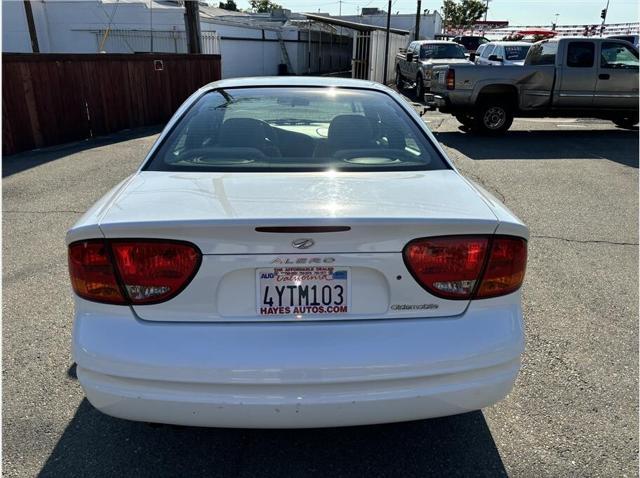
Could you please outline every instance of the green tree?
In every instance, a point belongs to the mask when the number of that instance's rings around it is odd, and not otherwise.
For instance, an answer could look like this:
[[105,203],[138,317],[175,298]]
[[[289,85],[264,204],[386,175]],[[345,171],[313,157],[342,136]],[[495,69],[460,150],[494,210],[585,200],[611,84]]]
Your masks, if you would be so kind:
[[219,3],[219,8],[231,11],[238,11],[237,5],[236,4],[234,0],[228,0],[225,2],[223,1]]
[[443,5],[443,12],[445,28],[449,30],[454,29],[467,28],[471,26],[484,15],[487,10],[485,3],[480,0],[444,0]]
[[282,5],[277,4],[270,0],[250,0],[250,4],[251,10],[257,13],[268,13],[274,10],[282,8]]

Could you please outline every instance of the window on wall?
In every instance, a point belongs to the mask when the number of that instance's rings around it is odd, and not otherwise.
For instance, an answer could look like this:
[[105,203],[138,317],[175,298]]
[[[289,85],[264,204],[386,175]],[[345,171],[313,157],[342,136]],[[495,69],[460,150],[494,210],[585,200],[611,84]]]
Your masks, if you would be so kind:
[[591,68],[594,64],[595,46],[593,42],[572,42],[568,44],[567,55],[567,66],[577,68]]

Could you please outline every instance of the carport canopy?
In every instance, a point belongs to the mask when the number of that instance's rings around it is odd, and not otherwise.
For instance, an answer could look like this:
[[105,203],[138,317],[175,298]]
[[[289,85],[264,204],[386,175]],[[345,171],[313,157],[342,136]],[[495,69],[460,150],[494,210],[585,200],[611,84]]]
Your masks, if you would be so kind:
[[[386,31],[386,27],[366,24],[349,21],[338,18],[307,13],[303,13],[310,20],[351,29],[362,32],[368,32],[376,30]],[[394,28],[390,28],[390,32],[401,35],[409,35],[411,31]]]

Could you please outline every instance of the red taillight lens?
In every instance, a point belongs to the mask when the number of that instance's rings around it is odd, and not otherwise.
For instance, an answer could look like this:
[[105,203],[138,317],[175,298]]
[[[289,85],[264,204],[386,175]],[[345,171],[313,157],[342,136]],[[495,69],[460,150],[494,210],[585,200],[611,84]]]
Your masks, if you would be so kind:
[[516,291],[521,285],[524,279],[527,256],[527,245],[524,239],[512,237],[496,237],[492,243],[491,253],[489,258],[487,267],[480,286],[476,295],[477,298],[485,298],[494,297],[507,294]]
[[[175,241],[153,240],[97,240],[95,241],[80,241],[69,246],[69,260],[71,277],[74,290],[82,297],[92,301],[122,304],[148,304],[161,302],[171,299],[187,286],[197,271],[201,261],[201,252],[192,244]],[[100,253],[102,272],[101,279],[119,293],[119,300],[114,300],[99,288],[94,286],[89,293],[83,285],[86,281],[83,277],[95,269],[86,258],[83,263],[75,259],[87,244],[91,245]],[[93,293],[94,290],[101,293]]]
[[472,236],[452,236],[421,239],[410,243],[405,247],[404,256],[406,265],[418,282],[430,292],[437,296],[450,299],[467,299],[471,297],[483,266],[488,245],[488,238]]
[[74,243],[69,246],[68,262],[72,285],[74,290],[80,297],[94,301],[115,304],[126,304],[127,300],[124,297],[116,279],[107,244],[102,240],[88,240]]
[[167,300],[181,291],[189,282],[195,273],[200,263],[200,252],[192,245],[187,243],[156,241],[122,241],[118,240],[111,242],[116,263],[125,289],[133,304],[145,304]]
[[448,90],[452,90],[455,89],[455,70],[451,69],[447,69],[446,80],[446,85]]
[[429,292],[436,296],[448,299],[466,299],[495,297],[513,292],[521,286],[526,268],[526,241],[521,238],[502,236],[449,236],[420,239],[411,242],[404,248],[404,257],[406,265],[416,280]]

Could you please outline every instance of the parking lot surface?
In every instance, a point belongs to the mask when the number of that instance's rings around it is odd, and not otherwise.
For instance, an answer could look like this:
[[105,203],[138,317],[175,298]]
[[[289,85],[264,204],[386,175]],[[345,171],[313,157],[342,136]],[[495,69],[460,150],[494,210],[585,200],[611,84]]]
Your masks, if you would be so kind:
[[459,416],[407,423],[340,429],[266,431],[157,427],[110,418],[95,411],[82,395],[71,357],[72,301],[66,266],[65,232],[91,204],[114,185],[136,169],[158,131],[143,130],[64,147],[3,159],[3,363],[4,475],[9,476],[367,476],[638,476],[638,132],[621,130],[604,121],[554,119],[516,120],[512,130],[502,138],[474,137],[460,131],[454,118],[430,112],[423,117],[460,170],[502,199],[531,229],[528,270],[523,293],[527,340],[523,368],[513,392],[502,402],[484,410]]

